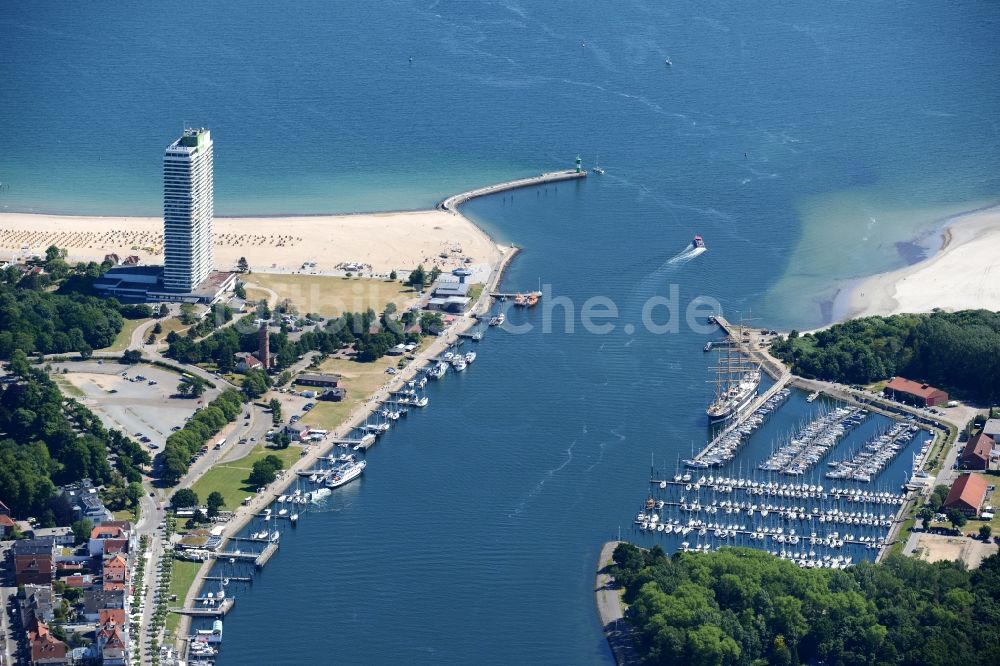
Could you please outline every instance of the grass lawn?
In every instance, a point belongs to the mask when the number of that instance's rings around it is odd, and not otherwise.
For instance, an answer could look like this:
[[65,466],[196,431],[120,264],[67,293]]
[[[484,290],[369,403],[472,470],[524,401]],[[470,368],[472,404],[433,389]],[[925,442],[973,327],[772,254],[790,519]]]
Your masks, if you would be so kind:
[[318,401],[315,407],[302,417],[302,423],[317,428],[331,430],[343,422],[350,412],[363,403],[383,384],[391,379],[385,372],[385,368],[393,364],[389,358],[371,363],[361,363],[340,359],[328,359],[319,367],[322,372],[342,375],[341,385],[347,389],[347,398],[341,402]]
[[161,320],[160,321],[162,332],[158,335],[158,339],[165,339],[170,332],[175,332],[182,335],[189,327],[181,322],[179,318],[175,317],[169,317]]
[[400,310],[416,297],[411,288],[394,281],[306,275],[254,274],[248,277],[248,297],[262,298],[263,293],[252,290],[254,284],[273,290],[281,299],[288,298],[295,304],[301,314],[316,312],[325,317],[336,316],[346,311],[361,312],[371,308],[380,313],[389,302],[395,303]]
[[69,396],[81,398],[86,396],[86,394],[83,390],[76,386],[60,375],[54,374],[51,376],[64,394]]
[[[197,573],[201,567],[201,563],[174,559],[171,566],[171,579],[168,593],[177,595],[176,601],[168,601],[168,606],[181,606],[186,595],[192,584]],[[175,632],[181,616],[173,613],[167,613],[165,624],[171,635]]]
[[124,324],[121,330],[116,337],[114,341],[110,346],[97,351],[114,352],[124,351],[128,347],[132,334],[137,328],[151,319],[124,319]]
[[207,472],[194,484],[193,489],[203,503],[213,490],[222,493],[227,509],[233,510],[240,506],[245,497],[256,494],[256,487],[248,487],[245,482],[250,473],[253,463],[271,454],[275,455],[282,460],[286,469],[301,456],[301,447],[291,446],[286,449],[266,449],[263,444],[257,444],[246,457],[236,461],[215,466]]

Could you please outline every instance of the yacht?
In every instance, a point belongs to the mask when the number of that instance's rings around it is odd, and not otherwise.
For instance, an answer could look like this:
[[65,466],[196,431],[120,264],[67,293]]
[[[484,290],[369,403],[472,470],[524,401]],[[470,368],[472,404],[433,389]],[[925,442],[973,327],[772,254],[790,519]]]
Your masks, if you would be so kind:
[[706,248],[705,243],[700,235],[695,235],[691,245],[695,248]]
[[476,352],[472,351],[466,353],[464,358],[467,364],[473,363],[477,357]]
[[365,460],[361,460],[355,463],[350,463],[338,469],[335,473],[326,483],[327,487],[331,488],[336,488],[346,484],[360,476],[365,468],[367,464]]
[[462,357],[458,357],[453,363],[453,367],[456,372],[461,372],[465,370],[467,366],[466,360]]

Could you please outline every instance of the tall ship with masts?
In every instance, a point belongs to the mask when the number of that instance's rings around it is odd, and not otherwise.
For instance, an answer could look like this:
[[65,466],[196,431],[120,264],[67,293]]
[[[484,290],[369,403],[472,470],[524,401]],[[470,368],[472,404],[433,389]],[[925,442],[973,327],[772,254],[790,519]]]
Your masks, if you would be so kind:
[[752,362],[749,357],[747,338],[744,334],[745,328],[741,322],[737,332],[736,340],[730,344],[719,346],[718,362],[715,368],[716,378],[709,382],[715,384],[715,398],[706,411],[710,421],[714,423],[726,421],[734,417],[749,406],[758,393],[761,379],[761,370],[759,365]]

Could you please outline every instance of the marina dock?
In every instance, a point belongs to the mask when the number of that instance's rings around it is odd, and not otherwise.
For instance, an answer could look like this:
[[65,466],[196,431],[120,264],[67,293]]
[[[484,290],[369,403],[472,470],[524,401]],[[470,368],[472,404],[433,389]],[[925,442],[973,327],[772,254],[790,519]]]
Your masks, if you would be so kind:
[[582,179],[587,177],[587,171],[571,169],[562,171],[544,173],[536,176],[509,181],[480,188],[450,196],[438,205],[438,209],[454,213],[457,212],[457,208],[470,200],[484,196],[523,188],[570,180]]
[[218,606],[198,608],[190,608],[174,607],[169,609],[169,612],[195,617],[223,617],[232,609],[235,604],[235,599],[228,597],[223,600]]

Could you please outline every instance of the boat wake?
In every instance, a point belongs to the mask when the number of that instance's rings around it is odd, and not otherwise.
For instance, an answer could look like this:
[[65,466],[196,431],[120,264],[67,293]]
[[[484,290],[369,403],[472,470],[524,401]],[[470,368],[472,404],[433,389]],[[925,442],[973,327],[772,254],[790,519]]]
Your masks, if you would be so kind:
[[703,254],[707,249],[704,247],[689,247],[679,253],[667,261],[666,265],[672,266],[684,264]]

